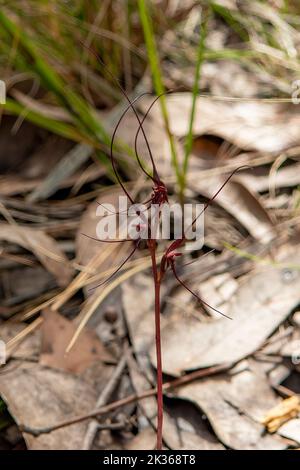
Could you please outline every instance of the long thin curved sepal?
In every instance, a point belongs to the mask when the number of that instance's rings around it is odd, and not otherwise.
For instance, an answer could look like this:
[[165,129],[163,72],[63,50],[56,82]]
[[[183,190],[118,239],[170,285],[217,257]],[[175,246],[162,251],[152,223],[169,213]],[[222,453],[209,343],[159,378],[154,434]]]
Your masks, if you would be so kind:
[[80,234],[94,241],[108,243],[120,243],[130,241],[135,241],[132,239],[118,239],[114,240],[108,239],[101,239],[94,237],[88,235],[84,233],[82,233]]
[[[98,205],[102,207],[109,212],[111,213],[105,217],[107,217],[111,215],[117,215],[124,214],[128,214],[129,210],[129,209],[122,211],[118,211],[116,212],[109,209],[103,204],[96,201]],[[141,211],[137,210],[137,212],[145,212],[150,209],[150,205],[143,210]],[[140,205],[144,205],[149,203],[152,200],[150,199],[144,202],[140,203]],[[136,213],[136,215],[140,215],[137,213]]]
[[[174,91],[170,90],[169,91],[162,93],[155,98],[152,102],[148,108],[139,124],[139,126],[135,136],[135,145],[134,143],[135,149],[135,153],[137,157],[138,154],[138,148],[137,144],[138,140],[138,136],[141,130],[144,133],[143,125],[151,110],[156,102],[163,96],[169,94],[173,92]],[[154,161],[153,156],[151,156],[151,160],[153,172],[153,177],[154,181],[159,182],[160,182],[160,180],[156,166]]]
[[196,259],[190,261],[186,263],[182,264],[183,267],[188,266],[193,264],[197,262],[200,262],[205,258],[211,254],[216,251],[216,249],[212,249],[200,257]]
[[[116,135],[118,129],[124,117],[130,108],[135,109],[133,105],[140,98],[149,93],[143,93],[134,99],[125,109],[121,115],[114,129],[111,140],[110,147],[110,158],[112,165],[113,170],[118,182],[126,195],[132,204],[134,204],[134,201],[127,190],[118,173],[116,166],[116,164],[113,150],[114,142]],[[146,174],[149,176],[147,173]]]
[[234,175],[239,171],[243,169],[250,169],[251,167],[247,165],[243,165],[239,167],[238,167],[228,176],[224,182],[219,188],[215,194],[208,200],[200,214],[198,214],[196,218],[193,221],[191,225],[192,227],[196,221],[203,213],[216,198],[223,189]]
[[87,290],[90,292],[100,287],[106,283],[114,277],[122,268],[129,260],[134,254],[139,246],[140,241],[139,239],[134,248],[121,264],[110,276],[101,283],[98,285]]
[[208,307],[217,313],[231,320],[232,320],[232,318],[223,313],[206,302],[198,295],[189,288],[179,277],[175,268],[174,262],[173,264],[172,262],[171,266],[173,273],[177,281],[187,290],[201,303]]
[[[106,71],[114,81],[127,101],[128,101],[129,105],[128,110],[130,107],[133,111],[139,124],[142,131],[143,135],[149,154],[152,164],[154,165],[153,157],[150,145],[143,127],[142,126],[140,118],[137,111],[133,105],[136,100],[131,101],[128,95],[117,79],[110,71],[105,65],[104,63],[95,51],[93,50],[85,44],[80,41],[83,47],[89,51],[104,68]],[[153,178],[145,169],[137,152],[136,157],[139,165],[142,170],[149,178],[153,180]],[[151,93],[145,92],[138,97],[140,97]]]

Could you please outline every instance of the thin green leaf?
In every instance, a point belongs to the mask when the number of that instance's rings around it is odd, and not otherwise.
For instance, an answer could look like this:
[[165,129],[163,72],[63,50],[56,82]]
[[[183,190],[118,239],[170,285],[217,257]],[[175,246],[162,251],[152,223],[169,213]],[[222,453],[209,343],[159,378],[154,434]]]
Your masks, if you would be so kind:
[[184,198],[184,194],[186,182],[186,176],[188,168],[188,164],[193,144],[193,126],[195,117],[196,105],[197,98],[198,96],[201,67],[204,57],[205,46],[205,42],[207,31],[207,26],[208,16],[204,20],[202,25],[200,25],[200,37],[197,50],[197,60],[196,65],[194,82],[192,92],[192,101],[191,112],[189,122],[189,127],[185,143],[185,149],[182,174],[183,174],[182,180],[182,184],[180,189],[181,193],[181,200],[185,199]]

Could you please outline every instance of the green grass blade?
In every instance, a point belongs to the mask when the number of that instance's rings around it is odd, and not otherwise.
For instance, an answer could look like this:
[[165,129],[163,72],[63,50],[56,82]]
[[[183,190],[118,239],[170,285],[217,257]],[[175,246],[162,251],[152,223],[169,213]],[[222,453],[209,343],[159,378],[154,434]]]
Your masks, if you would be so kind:
[[203,22],[203,25],[200,26],[200,36],[198,45],[197,50],[197,60],[196,65],[194,82],[192,92],[192,103],[190,116],[189,123],[189,127],[185,142],[184,155],[183,167],[182,174],[182,184],[180,188],[181,196],[181,200],[185,199],[184,198],[184,194],[186,183],[186,177],[188,168],[188,164],[193,144],[193,127],[195,116],[196,107],[196,103],[198,95],[199,87],[199,83],[201,70],[201,66],[204,60],[205,42],[207,31],[207,25],[208,17],[206,17]]
[[81,131],[98,138],[108,145],[110,140],[105,130],[101,125],[94,112],[91,108],[81,97],[76,94],[44,59],[39,53],[30,37],[1,10],[0,13],[0,23],[5,30],[13,39],[17,39],[19,45],[22,49],[22,52],[27,60],[28,68],[34,71],[40,78],[42,83],[48,91],[52,91],[64,106],[72,115]]
[[96,146],[98,144],[94,140],[90,139],[84,134],[82,134],[73,126],[63,122],[54,120],[34,111],[30,110],[22,105],[16,101],[8,98],[5,104],[0,107],[6,112],[15,115],[20,116],[24,116],[24,120],[25,119],[49,131],[57,134],[68,139],[78,142],[86,143],[92,146]]

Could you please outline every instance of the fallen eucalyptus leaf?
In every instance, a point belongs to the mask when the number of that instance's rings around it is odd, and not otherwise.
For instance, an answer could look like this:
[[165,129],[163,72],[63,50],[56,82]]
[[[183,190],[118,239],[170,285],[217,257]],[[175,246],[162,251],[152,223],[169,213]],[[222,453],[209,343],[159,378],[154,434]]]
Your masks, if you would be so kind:
[[40,362],[42,365],[75,373],[81,373],[97,361],[106,362],[112,362],[113,358],[104,347],[95,332],[88,330],[83,331],[79,339],[70,352],[66,355],[66,349],[76,329],[76,325],[74,323],[55,312],[49,309],[43,312],[42,335],[42,340]]
[[[284,104],[246,101],[241,102],[219,101],[203,97],[199,97],[196,103],[196,111],[193,129],[194,135],[212,135],[220,137],[234,144],[242,149],[264,152],[281,152],[300,143],[299,129],[300,117],[297,108],[293,104],[288,105]],[[187,134],[191,101],[189,93],[174,93],[166,97],[171,132],[180,139]],[[162,122],[160,107],[154,107],[152,114],[158,128]],[[145,98],[142,104],[144,110],[150,102],[150,99]]]
[[229,447],[237,450],[266,449],[272,450],[286,448],[285,443],[276,437],[263,435],[264,428],[260,422],[261,417],[271,403],[278,403],[265,376],[250,369],[246,369],[237,373],[219,375],[189,384],[178,389],[176,396],[189,400],[198,406],[205,414],[219,439]]
[[[60,421],[89,411],[95,407],[97,397],[95,391],[88,385],[80,379],[70,374],[55,370],[35,364],[34,366],[20,363],[19,367],[7,374],[1,375],[0,388],[0,395],[7,405],[10,413],[18,424],[34,428],[47,427]],[[75,424],[37,437],[27,433],[23,434],[28,448],[32,450],[70,450],[79,449],[82,444],[87,427],[87,422]]]
[[[217,440],[214,434],[208,428],[206,424],[194,407],[184,401],[171,400],[173,402],[164,407],[164,415],[163,438],[164,441],[170,449],[183,450],[223,450],[224,448]],[[140,393],[150,388],[149,382],[145,376],[131,358],[129,362],[130,375],[136,393]],[[155,397],[150,397],[138,403],[142,412],[148,419],[152,426],[156,427],[156,415],[157,407]]]

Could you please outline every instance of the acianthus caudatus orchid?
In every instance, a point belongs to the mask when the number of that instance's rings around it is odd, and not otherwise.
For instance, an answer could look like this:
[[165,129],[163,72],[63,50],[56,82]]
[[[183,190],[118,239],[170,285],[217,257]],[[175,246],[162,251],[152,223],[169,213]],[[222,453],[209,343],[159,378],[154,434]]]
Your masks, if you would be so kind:
[[[187,290],[201,303],[222,315],[227,316],[207,303],[196,293],[179,277],[176,265],[178,259],[182,254],[181,249],[184,247],[186,240],[185,234],[169,243],[164,252],[160,262],[157,261],[157,252],[158,240],[151,233],[149,223],[147,228],[149,235],[146,241],[152,264],[152,274],[154,283],[155,327],[155,332],[157,384],[157,441],[156,446],[158,450],[162,449],[163,413],[163,383],[162,360],[160,319],[161,312],[160,305],[160,293],[162,281],[169,270],[181,286]],[[123,94],[128,103],[128,105],[121,115],[114,129],[111,140],[110,151],[110,159],[112,167],[116,180],[131,204],[137,204],[122,180],[118,171],[118,167],[114,153],[114,143],[117,131],[121,123],[129,109],[133,111],[137,120],[138,128],[135,137],[135,155],[138,166],[147,178],[151,180],[152,184],[152,190],[147,200],[143,202],[148,208],[154,205],[159,208],[168,203],[168,194],[166,185],[162,180],[159,174],[143,125],[145,120],[154,104],[160,97],[155,98],[142,119],[134,105],[139,99],[148,93],[144,93],[131,101],[129,97],[117,81],[118,86]],[[120,265],[101,285],[107,282],[120,271],[127,262],[134,254],[140,246],[142,238],[138,236],[135,238],[128,238],[113,240],[110,239],[106,240],[95,239],[110,243],[119,243],[124,242],[133,243],[133,247],[129,254]],[[138,136],[141,131],[150,159],[150,172],[146,169],[138,153]],[[195,224],[197,219],[207,208],[218,195],[236,172],[244,167],[239,167],[230,174],[211,199],[205,204],[201,213],[192,222],[191,227]]]

